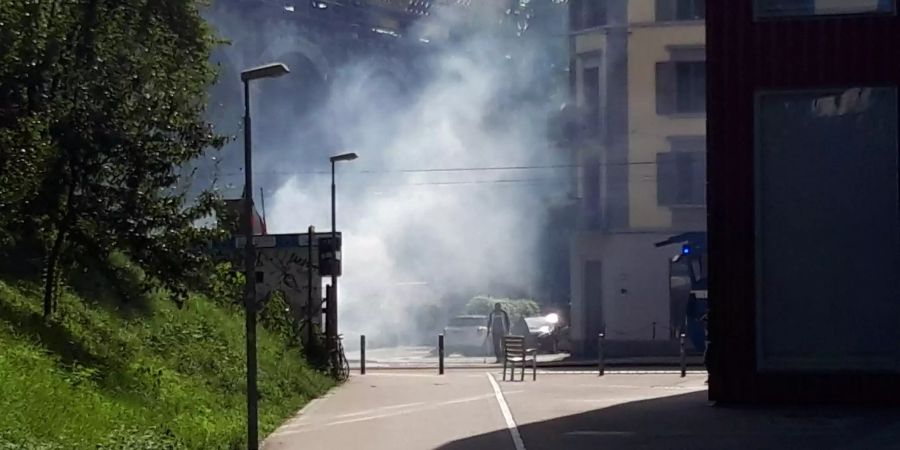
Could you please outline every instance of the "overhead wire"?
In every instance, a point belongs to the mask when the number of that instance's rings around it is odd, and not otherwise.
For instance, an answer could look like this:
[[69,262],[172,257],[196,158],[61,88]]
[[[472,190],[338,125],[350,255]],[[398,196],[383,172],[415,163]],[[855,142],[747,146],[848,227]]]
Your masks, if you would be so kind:
[[[494,166],[472,167],[422,168],[410,169],[384,169],[380,170],[370,169],[356,171],[344,170],[341,174],[380,174],[403,173],[436,173],[467,172],[507,171],[516,170],[557,170],[593,167],[636,166],[658,165],[658,161],[628,161],[624,162],[599,162],[591,164],[569,164],[535,165]],[[315,170],[259,170],[253,174],[266,175],[330,175],[331,171]],[[236,171],[221,173],[221,175],[229,176],[242,175],[244,171],[240,170]]]

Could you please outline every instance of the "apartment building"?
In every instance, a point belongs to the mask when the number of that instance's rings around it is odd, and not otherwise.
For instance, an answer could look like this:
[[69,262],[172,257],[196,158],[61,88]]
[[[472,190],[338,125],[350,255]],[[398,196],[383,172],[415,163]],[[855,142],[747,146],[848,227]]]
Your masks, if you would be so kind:
[[625,341],[666,340],[674,336],[676,326],[669,309],[669,264],[673,250],[656,248],[653,244],[681,232],[706,231],[705,153],[706,101],[704,0],[570,0],[570,88],[577,107],[577,128],[566,142],[578,167],[579,227],[571,242],[571,332],[576,348],[584,352],[593,349],[599,332],[605,330],[606,339]]

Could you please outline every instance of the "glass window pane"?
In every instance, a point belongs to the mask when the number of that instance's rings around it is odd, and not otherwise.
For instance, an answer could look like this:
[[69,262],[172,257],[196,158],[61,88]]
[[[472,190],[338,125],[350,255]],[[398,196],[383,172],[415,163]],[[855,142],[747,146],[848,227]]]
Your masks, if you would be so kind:
[[756,0],[757,15],[761,17],[784,16],[802,16],[848,14],[883,13],[890,13],[894,11],[894,0]]
[[898,370],[900,330],[900,203],[898,196],[898,106],[896,88],[860,88],[822,92],[779,92],[760,95],[757,106],[756,231],[758,362],[760,370]]

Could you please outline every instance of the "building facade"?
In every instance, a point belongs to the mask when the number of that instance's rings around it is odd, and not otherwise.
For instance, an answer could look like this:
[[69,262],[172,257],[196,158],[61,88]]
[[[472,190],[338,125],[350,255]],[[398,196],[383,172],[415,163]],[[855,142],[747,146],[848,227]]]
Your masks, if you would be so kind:
[[576,106],[567,141],[575,162],[579,202],[578,229],[571,241],[571,334],[577,351],[592,352],[599,332],[604,331],[607,339],[621,341],[669,340],[675,337],[677,323],[670,317],[669,266],[672,250],[653,246],[674,234],[705,230],[706,217],[705,162],[705,6],[703,0],[570,0],[570,89]]

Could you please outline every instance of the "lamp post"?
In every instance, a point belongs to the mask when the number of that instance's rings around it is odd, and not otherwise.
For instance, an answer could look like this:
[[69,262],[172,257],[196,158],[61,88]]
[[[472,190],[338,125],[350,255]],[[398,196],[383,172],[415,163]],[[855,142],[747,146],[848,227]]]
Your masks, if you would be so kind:
[[256,338],[256,298],[255,250],[253,242],[252,157],[251,122],[249,81],[265,78],[277,78],[290,72],[284,64],[274,63],[241,71],[241,80],[244,85],[244,101],[245,105],[244,126],[244,160],[245,182],[243,197],[243,227],[245,258],[244,264],[245,286],[245,316],[246,334],[247,378],[247,450],[257,450],[259,445],[258,432],[258,404]]
[[[336,200],[335,167],[337,162],[346,161],[352,161],[358,158],[357,153],[346,153],[330,157],[331,167],[331,234],[335,265],[340,259],[340,252],[337,242],[336,219]],[[332,354],[336,346],[338,335],[337,331],[338,327],[337,312],[337,273],[334,267],[332,267],[331,280],[331,288],[332,294],[329,298],[330,304],[326,305],[326,327],[329,349]],[[340,363],[338,361],[331,361],[335,366]]]

